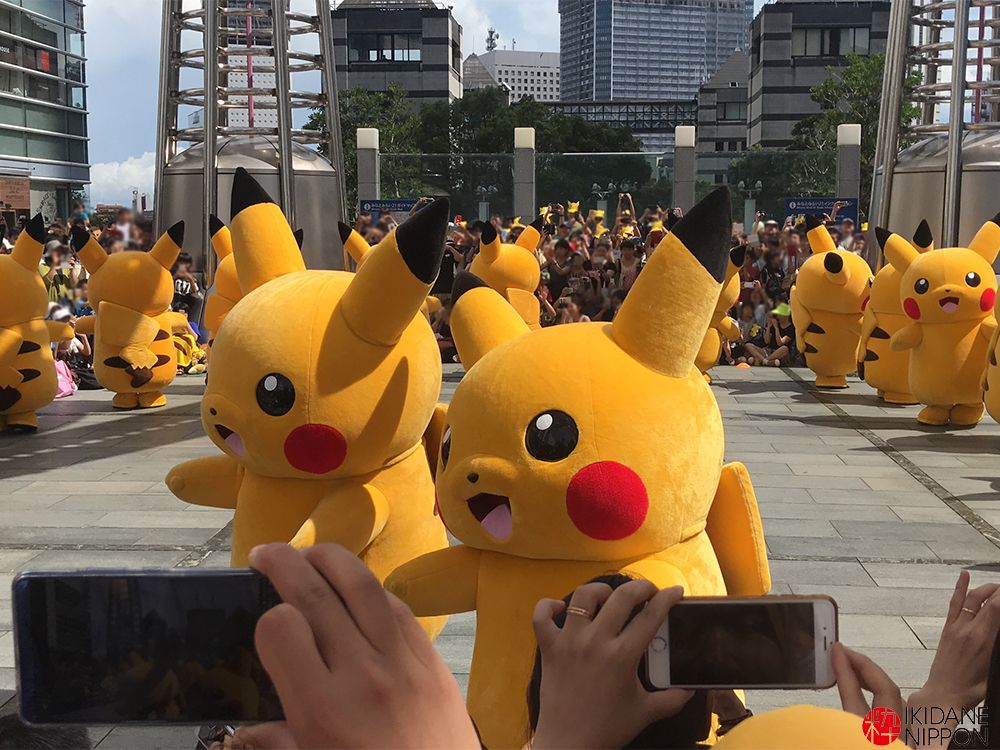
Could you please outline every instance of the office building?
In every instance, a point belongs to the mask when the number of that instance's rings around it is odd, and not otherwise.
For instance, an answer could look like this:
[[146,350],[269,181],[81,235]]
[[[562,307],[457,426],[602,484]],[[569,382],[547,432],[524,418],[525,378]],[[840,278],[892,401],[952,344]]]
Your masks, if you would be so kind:
[[647,100],[694,100],[700,85],[714,75],[735,49],[747,50],[754,0],[563,0],[559,0],[561,69],[561,92],[563,99],[572,101]]
[[764,6],[753,22],[751,30],[748,145],[769,148],[785,148],[792,142],[792,132],[796,123],[820,112],[820,106],[811,98],[810,89],[829,77],[828,69],[844,67],[847,53],[866,55],[884,52],[885,48],[891,2],[883,0],[779,0]]
[[21,0],[19,8],[9,1],[0,5],[0,213],[11,226],[22,216],[40,211],[47,221],[68,217],[73,196],[90,182],[88,153],[83,4],[74,0]]
[[674,129],[680,125],[695,125],[697,117],[697,102],[694,98],[686,100],[662,100],[598,102],[592,101],[564,101],[548,103],[550,107],[560,113],[615,128],[628,128],[641,145],[641,151],[649,153],[664,153],[672,158],[674,143]]
[[486,53],[470,55],[465,61],[463,68],[463,86],[465,90],[499,85],[508,91],[512,103],[527,97],[543,102],[560,101],[560,53],[514,50],[494,50]]
[[747,138],[747,114],[748,84],[750,61],[745,53],[738,51],[733,53],[715,75],[700,87],[698,95],[697,142],[697,162],[699,179],[715,184],[726,183],[730,162],[745,150]]
[[450,101],[462,96],[461,26],[453,16],[450,9],[431,0],[342,0],[332,12],[334,31],[334,49],[338,86],[342,92],[357,86],[373,91],[386,91],[392,82],[404,88],[417,105],[437,101]]

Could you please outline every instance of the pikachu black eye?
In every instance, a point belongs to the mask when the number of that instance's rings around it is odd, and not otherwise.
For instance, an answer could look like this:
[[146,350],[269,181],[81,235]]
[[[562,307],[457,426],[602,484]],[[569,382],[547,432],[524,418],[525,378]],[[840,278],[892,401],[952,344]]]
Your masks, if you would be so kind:
[[965,278],[966,284],[971,287],[977,287],[981,282],[981,277],[977,273],[973,272],[969,272]]
[[256,389],[256,400],[262,411],[271,416],[281,416],[290,411],[295,401],[295,392],[293,384],[288,378],[278,373],[271,373],[262,378],[258,383]]
[[553,410],[542,413],[533,418],[526,431],[525,442],[529,454],[540,461],[553,462],[559,461],[570,455],[576,447],[579,437],[579,430],[573,418],[565,412]]
[[445,431],[442,442],[440,453],[442,467],[446,467],[450,456],[452,432],[449,426]]
[[917,294],[925,294],[929,289],[929,284],[928,280],[924,278],[919,278],[914,286],[914,289]]

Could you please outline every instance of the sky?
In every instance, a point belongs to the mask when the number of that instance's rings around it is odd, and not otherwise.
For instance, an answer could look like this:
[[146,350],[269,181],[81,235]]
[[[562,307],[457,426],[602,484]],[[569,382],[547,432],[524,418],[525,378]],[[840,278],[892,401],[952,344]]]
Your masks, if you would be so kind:
[[[91,173],[91,198],[95,203],[130,202],[133,188],[152,195],[156,130],[161,0],[88,0],[85,11],[90,145]],[[500,34],[499,46],[509,48],[514,41],[519,50],[559,51],[559,19],[556,0],[444,0],[463,27],[463,57],[474,51],[485,51],[486,30],[492,25]],[[294,11],[311,4],[310,0],[291,0]]]

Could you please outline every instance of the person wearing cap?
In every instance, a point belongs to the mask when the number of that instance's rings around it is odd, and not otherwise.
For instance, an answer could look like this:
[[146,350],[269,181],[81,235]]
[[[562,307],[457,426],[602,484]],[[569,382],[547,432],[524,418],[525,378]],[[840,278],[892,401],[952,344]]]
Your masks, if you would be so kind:
[[855,231],[855,222],[850,218],[845,217],[840,224],[841,239],[839,245],[840,249],[851,251],[852,249]]

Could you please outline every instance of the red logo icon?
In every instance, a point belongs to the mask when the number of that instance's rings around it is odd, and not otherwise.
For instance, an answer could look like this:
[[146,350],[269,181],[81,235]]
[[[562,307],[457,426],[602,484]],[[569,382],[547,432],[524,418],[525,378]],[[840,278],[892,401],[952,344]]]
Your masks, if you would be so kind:
[[883,707],[873,707],[862,720],[862,730],[867,740],[875,746],[886,746],[898,738],[901,730],[901,721],[899,716],[894,710]]

